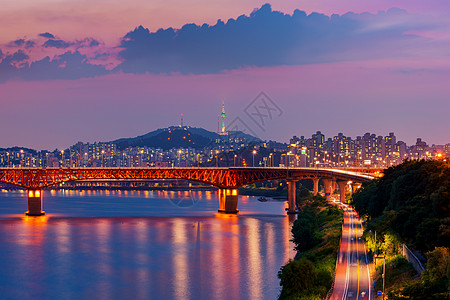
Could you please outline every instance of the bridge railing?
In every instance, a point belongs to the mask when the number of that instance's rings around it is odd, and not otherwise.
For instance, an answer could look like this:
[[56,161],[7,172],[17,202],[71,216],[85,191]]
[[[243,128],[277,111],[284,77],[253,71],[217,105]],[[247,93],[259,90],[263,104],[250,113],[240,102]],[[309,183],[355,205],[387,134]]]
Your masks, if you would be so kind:
[[425,269],[420,261],[414,253],[404,244],[403,243],[402,252],[403,256],[411,263],[414,268],[418,273],[418,274],[422,274],[423,273]]

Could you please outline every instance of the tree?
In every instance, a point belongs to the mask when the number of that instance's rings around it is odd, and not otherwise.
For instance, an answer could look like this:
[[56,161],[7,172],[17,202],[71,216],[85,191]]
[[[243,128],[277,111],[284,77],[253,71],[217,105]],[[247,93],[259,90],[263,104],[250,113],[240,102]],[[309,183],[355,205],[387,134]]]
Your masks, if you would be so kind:
[[423,278],[425,282],[434,282],[443,281],[449,284],[450,274],[450,260],[449,249],[444,247],[436,247],[434,250],[427,253],[427,268],[423,274]]
[[306,259],[302,259],[300,260],[291,260],[285,265],[281,269],[278,274],[280,280],[280,284],[283,288],[282,293],[280,299],[290,296],[298,294],[312,287],[315,279],[317,275],[314,269],[314,264],[310,261]]
[[292,229],[293,238],[292,240],[296,246],[295,247],[296,250],[302,252],[306,251],[312,248],[320,242],[320,238],[317,236],[316,231],[318,226],[318,222],[316,213],[315,209],[309,207],[305,207],[303,211],[299,214],[298,218],[294,223]]
[[420,161],[406,161],[399,165],[385,169],[383,177],[364,184],[353,196],[352,203],[358,213],[369,220],[368,227],[374,227],[380,235],[386,234],[388,229],[394,231],[400,238],[404,242],[423,252],[429,251],[435,247],[450,247],[450,161],[422,160]]

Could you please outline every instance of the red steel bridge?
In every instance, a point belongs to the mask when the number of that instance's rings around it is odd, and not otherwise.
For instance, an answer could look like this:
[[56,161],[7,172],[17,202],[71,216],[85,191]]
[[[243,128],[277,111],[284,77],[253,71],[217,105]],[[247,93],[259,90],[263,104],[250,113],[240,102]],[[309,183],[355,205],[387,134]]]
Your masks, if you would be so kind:
[[[288,183],[288,201],[289,205],[288,213],[295,213],[295,182],[301,179],[312,179],[314,183],[314,194],[318,192],[319,178],[324,182],[326,196],[330,195],[331,191],[336,184],[339,186],[341,201],[345,200],[345,190],[349,185],[353,188],[363,182],[373,180],[375,175],[347,170],[319,168],[307,168],[227,167],[205,167],[165,168],[143,167],[141,168],[0,168],[0,182],[6,183],[18,186],[28,190],[28,209],[27,214],[35,216],[45,214],[42,210],[42,189],[70,181],[91,180],[191,180],[209,184],[219,188],[219,212],[230,213],[237,213],[238,192],[237,188],[256,182],[275,179],[286,179]],[[375,172],[381,170],[371,170]]]

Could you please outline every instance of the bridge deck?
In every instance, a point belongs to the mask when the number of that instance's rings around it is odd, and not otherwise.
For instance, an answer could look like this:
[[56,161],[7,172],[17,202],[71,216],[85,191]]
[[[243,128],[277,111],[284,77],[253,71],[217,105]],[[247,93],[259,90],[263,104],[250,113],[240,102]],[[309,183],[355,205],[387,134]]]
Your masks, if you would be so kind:
[[271,167],[174,167],[170,168],[154,167],[126,168],[117,167],[109,168],[87,167],[81,168],[0,168],[0,182],[8,183],[30,189],[40,189],[65,182],[79,180],[144,180],[161,179],[192,180],[207,183],[222,188],[235,188],[256,182],[274,179],[291,179],[318,178],[331,179],[343,181],[363,182],[373,180],[375,176],[347,170],[320,168],[293,168]]

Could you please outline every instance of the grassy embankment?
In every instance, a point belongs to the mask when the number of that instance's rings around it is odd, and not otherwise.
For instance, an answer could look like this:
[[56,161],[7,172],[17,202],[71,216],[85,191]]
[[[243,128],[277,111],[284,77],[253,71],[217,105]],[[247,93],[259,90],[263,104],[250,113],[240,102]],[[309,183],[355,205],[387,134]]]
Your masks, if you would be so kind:
[[335,269],[341,234],[343,219],[343,212],[336,207],[328,205],[324,197],[308,195],[300,200],[301,210],[292,228],[294,246],[298,252],[294,260],[290,260],[286,265],[282,267],[278,274],[282,288],[280,299],[323,299],[326,295],[332,284]]

